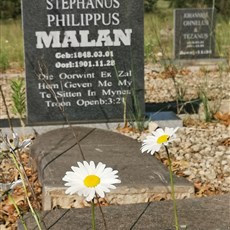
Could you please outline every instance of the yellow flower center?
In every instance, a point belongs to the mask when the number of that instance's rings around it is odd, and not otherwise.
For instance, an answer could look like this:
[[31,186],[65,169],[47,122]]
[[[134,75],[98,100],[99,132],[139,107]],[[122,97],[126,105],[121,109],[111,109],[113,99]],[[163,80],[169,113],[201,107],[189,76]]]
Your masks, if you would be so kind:
[[161,136],[157,139],[157,143],[160,144],[164,143],[168,141],[169,135],[166,134]]
[[94,175],[89,175],[84,179],[84,183],[86,187],[96,187],[100,182],[100,178],[98,176]]

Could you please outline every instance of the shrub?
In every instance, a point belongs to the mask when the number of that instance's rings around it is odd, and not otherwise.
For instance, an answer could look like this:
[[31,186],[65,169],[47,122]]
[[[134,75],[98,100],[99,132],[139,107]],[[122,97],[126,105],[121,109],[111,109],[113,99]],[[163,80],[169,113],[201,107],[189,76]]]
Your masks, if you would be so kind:
[[18,17],[19,15],[20,17],[21,11],[21,7],[20,0],[0,0],[0,7],[1,11],[0,15],[0,19],[5,19],[14,18],[14,19]]
[[5,50],[1,50],[0,48],[0,70],[3,71],[5,71],[8,67],[9,69],[9,61],[8,56]]
[[157,2],[157,0],[144,0],[144,6],[145,12],[152,12]]

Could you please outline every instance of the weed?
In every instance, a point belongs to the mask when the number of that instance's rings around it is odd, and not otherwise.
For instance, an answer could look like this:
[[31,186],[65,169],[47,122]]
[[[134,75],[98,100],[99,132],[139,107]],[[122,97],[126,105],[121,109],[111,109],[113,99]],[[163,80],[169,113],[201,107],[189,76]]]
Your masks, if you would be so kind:
[[199,96],[203,104],[204,108],[205,121],[208,122],[210,122],[211,121],[213,116],[212,115],[208,99],[207,92],[204,90],[206,89],[200,88],[199,92]]
[[[218,86],[211,86],[208,81],[208,70],[204,69],[203,68],[204,77],[205,77],[203,82],[198,86],[198,94],[201,101],[203,105],[204,120],[207,122],[213,121],[214,115],[218,110],[220,107],[223,96],[222,89],[223,91],[223,86],[224,84],[222,75],[223,73],[223,68],[221,67],[219,67]],[[215,92],[214,96],[211,94],[214,90]]]
[[19,115],[21,122],[24,121],[22,120],[24,116],[26,111],[26,107],[25,105],[26,101],[25,90],[25,84],[23,79],[17,78],[19,79],[13,80],[11,80],[11,87],[12,95],[13,107],[13,111],[14,113]]
[[137,117],[133,115],[132,114],[130,121],[131,126],[136,130],[141,133],[142,132],[147,129],[150,121],[149,119],[142,115],[142,116]]
[[4,71],[9,68],[9,61],[8,56],[5,50],[1,50],[0,48],[0,71]]

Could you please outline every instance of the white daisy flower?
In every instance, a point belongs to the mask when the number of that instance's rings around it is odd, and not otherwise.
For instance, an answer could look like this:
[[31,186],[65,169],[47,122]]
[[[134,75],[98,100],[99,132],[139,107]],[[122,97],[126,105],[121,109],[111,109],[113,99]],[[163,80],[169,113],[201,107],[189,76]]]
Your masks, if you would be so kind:
[[106,192],[110,192],[110,189],[115,189],[116,187],[112,184],[121,183],[117,176],[118,171],[111,168],[106,168],[106,165],[100,162],[95,167],[95,163],[91,160],[90,163],[83,161],[83,163],[77,161],[78,167],[73,166],[70,168],[74,171],[67,171],[65,175],[62,180],[68,182],[64,185],[70,187],[64,192],[71,195],[76,193],[80,196],[85,196],[87,201],[91,201],[96,195],[96,194],[100,197],[104,197]]
[[31,144],[32,140],[31,139],[27,139],[22,142],[19,141],[19,136],[15,133],[13,133],[13,138],[12,142],[11,139],[6,135],[3,137],[3,141],[0,146],[0,149],[3,151],[8,151],[6,150],[12,151],[19,150],[17,149],[22,149],[26,147]]
[[170,128],[166,127],[164,131],[162,128],[158,128],[157,130],[153,131],[151,136],[147,136],[147,138],[143,141],[141,149],[142,153],[146,151],[152,155],[156,152],[158,152],[160,149],[162,145],[166,146],[176,138],[175,132],[179,129],[177,128]]

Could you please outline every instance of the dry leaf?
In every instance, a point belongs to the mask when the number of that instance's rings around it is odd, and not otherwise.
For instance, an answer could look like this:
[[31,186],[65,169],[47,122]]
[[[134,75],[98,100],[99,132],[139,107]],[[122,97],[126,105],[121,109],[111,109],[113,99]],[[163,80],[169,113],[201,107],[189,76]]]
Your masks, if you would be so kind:
[[220,112],[216,112],[218,113],[215,113],[214,117],[215,119],[220,121],[222,123],[228,126],[230,125],[230,113],[224,113],[224,114]]
[[15,209],[14,205],[12,204],[7,204],[3,207],[3,211],[5,211],[8,215],[12,215],[14,213]]

